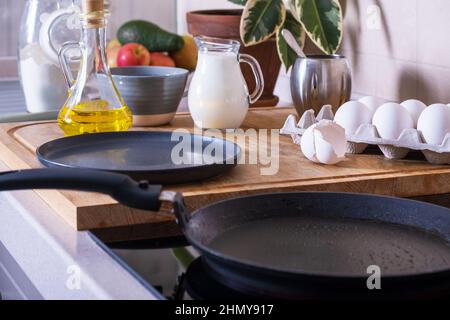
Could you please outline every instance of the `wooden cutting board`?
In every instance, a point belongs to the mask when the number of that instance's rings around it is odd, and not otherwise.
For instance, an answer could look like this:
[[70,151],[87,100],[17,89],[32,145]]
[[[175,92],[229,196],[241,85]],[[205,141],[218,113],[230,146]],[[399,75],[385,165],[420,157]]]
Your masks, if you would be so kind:
[[[315,164],[305,159],[300,152],[299,147],[293,144],[290,137],[280,136],[279,161],[279,172],[274,175],[261,175],[261,169],[269,166],[254,164],[238,165],[235,169],[224,175],[207,181],[179,186],[171,186],[167,189],[183,192],[189,211],[223,199],[244,195],[273,192],[294,191],[335,191],[368,193],[406,197],[410,197],[450,193],[450,166],[433,166],[422,160],[389,161],[380,155],[361,155],[349,156],[347,160],[335,166],[324,166]],[[118,204],[107,196],[87,193],[62,191],[36,191],[52,208],[70,224],[79,230],[87,230],[127,226],[139,226],[151,224],[166,225],[174,219],[168,212],[167,208],[158,213],[152,213],[129,209]],[[0,126],[0,159],[12,170],[42,167],[35,156],[36,148],[46,142],[63,136],[55,122],[39,122],[37,123],[5,124]],[[245,129],[280,129],[288,115],[296,112],[291,108],[283,109],[265,108],[250,111],[243,127]],[[140,130],[167,131],[179,128],[185,128],[193,132],[193,122],[188,114],[179,114],[170,126]],[[256,148],[255,144],[247,145],[240,143],[241,147],[247,151]],[[151,156],[151,150],[142,150],[147,153]]]

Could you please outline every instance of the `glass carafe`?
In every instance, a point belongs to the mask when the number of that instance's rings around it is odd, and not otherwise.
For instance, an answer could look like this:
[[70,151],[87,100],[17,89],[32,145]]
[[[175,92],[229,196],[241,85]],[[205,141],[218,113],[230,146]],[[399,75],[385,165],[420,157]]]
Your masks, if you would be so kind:
[[[189,109],[196,126],[205,129],[235,129],[241,126],[246,116],[250,104],[255,102],[261,97],[264,87],[264,81],[260,66],[254,58],[245,54],[239,54],[240,43],[236,41],[204,37],[197,37],[196,42],[199,49],[198,64],[189,91]],[[246,63],[251,66],[256,80],[256,91],[250,94],[239,64]]]
[[[132,126],[132,114],[121,97],[115,85],[106,61],[106,15],[103,0],[83,0],[83,12],[81,16],[82,28],[81,43],[65,43],[59,55],[60,61],[69,89],[69,96],[59,115],[58,120],[59,125],[66,135],[73,135],[103,132],[126,131]],[[81,50],[81,60],[77,79],[74,81],[70,68],[70,63],[67,59],[66,52],[77,47]]]
[[[78,18],[80,11],[80,0],[26,0],[21,22],[18,56],[18,62],[20,73],[20,77],[26,101],[28,111],[34,113],[58,110],[67,98],[67,91],[63,75],[62,75],[58,59],[58,52],[63,44],[68,41],[78,41],[80,37],[80,27]],[[75,51],[74,55],[79,56],[79,52]]]

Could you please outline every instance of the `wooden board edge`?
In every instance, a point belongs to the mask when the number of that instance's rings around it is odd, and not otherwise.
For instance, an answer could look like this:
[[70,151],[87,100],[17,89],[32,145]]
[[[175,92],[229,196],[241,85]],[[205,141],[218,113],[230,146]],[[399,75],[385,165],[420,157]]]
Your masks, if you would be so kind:
[[[97,229],[125,227],[136,225],[155,224],[165,223],[174,221],[176,219],[171,212],[172,207],[169,207],[167,204],[163,206],[159,212],[153,212],[133,209],[117,203],[108,205],[90,206],[78,207],[76,216],[77,218],[77,231],[87,231]],[[104,221],[108,221],[107,225]]]
[[[348,179],[338,181],[326,180],[321,180],[314,183],[309,183],[299,184],[295,183],[280,185],[274,184],[270,185],[270,192],[267,192],[268,187],[256,189],[250,189],[237,191],[233,190],[221,190],[221,192],[213,193],[206,195],[186,195],[185,200],[189,210],[195,210],[211,203],[237,197],[257,195],[267,193],[302,192],[337,192],[360,193],[407,198],[422,196],[445,194],[450,193],[450,172],[447,170],[444,174],[439,171],[434,173],[410,175],[398,176],[392,175],[376,176],[372,177],[368,180]],[[420,191],[408,191],[407,185],[419,185],[423,186]]]

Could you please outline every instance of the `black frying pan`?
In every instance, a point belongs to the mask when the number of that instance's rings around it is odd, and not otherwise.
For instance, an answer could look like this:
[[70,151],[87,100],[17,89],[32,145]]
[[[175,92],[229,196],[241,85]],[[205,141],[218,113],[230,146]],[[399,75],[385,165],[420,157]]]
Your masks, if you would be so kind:
[[[137,183],[126,176],[103,172],[73,169],[41,169],[0,174],[0,190],[50,188],[68,189],[106,193],[121,203],[134,208],[156,211],[164,200],[173,203],[174,213],[188,241],[202,253],[204,266],[215,279],[232,288],[251,294],[262,294],[267,297],[284,299],[323,298],[366,298],[370,297],[397,298],[440,297],[450,294],[450,209],[418,202],[393,198],[366,195],[327,193],[302,193],[272,194],[228,200],[197,210],[192,217],[185,209],[181,194],[161,190],[161,186],[151,186],[146,182]],[[381,290],[369,290],[367,286],[368,267],[376,265],[381,269]]]
[[[178,184],[198,181],[217,176],[233,168],[237,165],[241,152],[240,147],[229,141],[217,138],[184,133],[162,132],[147,132],[132,131],[128,132],[110,132],[66,137],[48,142],[38,148],[36,153],[39,160],[45,167],[88,169],[108,171],[127,175],[137,180],[145,179],[160,184]],[[180,150],[178,156],[186,157],[182,164],[174,163],[172,154],[173,150]],[[181,143],[187,143],[187,151],[176,147]],[[205,152],[205,150],[213,150],[218,152]]]

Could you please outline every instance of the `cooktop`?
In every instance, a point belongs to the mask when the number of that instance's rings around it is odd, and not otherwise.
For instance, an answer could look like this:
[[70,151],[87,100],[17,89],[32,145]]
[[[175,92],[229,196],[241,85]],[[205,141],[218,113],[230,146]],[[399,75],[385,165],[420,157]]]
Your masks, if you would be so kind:
[[187,300],[214,300],[225,299],[240,300],[263,299],[259,297],[248,295],[229,288],[210,277],[202,262],[201,256],[194,248],[190,247],[184,237],[179,237],[130,243],[105,244],[91,232],[92,237],[101,247],[139,280],[144,285],[161,300],[172,300],[176,301]]

